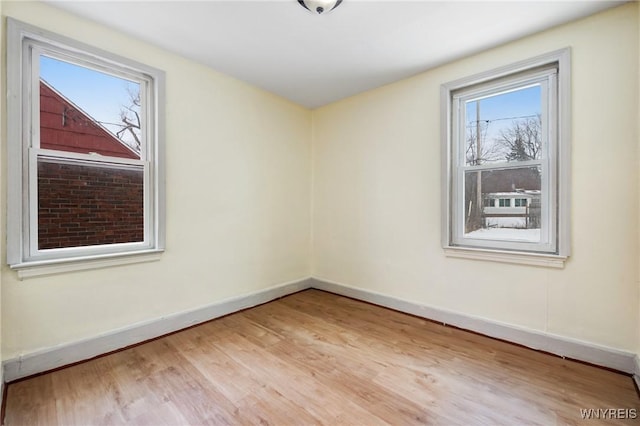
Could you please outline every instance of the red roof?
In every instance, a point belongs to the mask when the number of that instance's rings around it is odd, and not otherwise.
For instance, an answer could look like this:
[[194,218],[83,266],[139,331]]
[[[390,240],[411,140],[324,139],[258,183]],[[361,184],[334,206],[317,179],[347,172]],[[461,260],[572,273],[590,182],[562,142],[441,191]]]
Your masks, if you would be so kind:
[[40,79],[40,148],[47,149],[88,154],[95,153],[105,156],[139,159],[139,155],[94,119],[44,81]]

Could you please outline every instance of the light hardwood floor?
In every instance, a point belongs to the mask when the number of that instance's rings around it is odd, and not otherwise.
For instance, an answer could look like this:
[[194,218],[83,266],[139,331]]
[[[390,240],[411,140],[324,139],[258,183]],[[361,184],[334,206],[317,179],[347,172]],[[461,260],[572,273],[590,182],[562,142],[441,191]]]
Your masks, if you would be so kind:
[[[603,420],[581,420],[581,409],[627,409],[640,411],[640,401],[630,377],[595,367],[563,359],[321,291],[308,290],[138,346],[74,366],[8,385],[5,425],[94,425],[102,424],[179,425],[272,424],[276,425],[339,424],[374,425],[380,424],[509,425],[601,424]],[[610,420],[606,424],[640,424],[640,420]]]

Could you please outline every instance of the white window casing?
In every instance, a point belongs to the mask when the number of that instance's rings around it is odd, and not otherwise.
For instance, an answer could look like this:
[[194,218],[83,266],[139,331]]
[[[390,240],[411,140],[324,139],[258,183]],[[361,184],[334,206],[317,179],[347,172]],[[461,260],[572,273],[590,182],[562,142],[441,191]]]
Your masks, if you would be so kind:
[[[556,267],[562,267],[570,252],[570,201],[569,197],[570,183],[570,50],[567,48],[445,84],[441,88],[442,195],[442,244],[447,256],[468,258]],[[495,238],[487,239],[475,238],[465,233],[464,190],[465,172],[478,172],[525,168],[534,166],[540,170],[541,184],[540,196],[541,210],[540,240],[536,241],[521,241]],[[467,164],[465,157],[466,140],[465,135],[465,103],[492,96],[526,88],[533,85],[540,86],[542,133],[545,141],[540,158],[523,161],[487,162],[483,164]],[[516,195],[505,197],[510,198],[520,198]],[[512,199],[510,207],[515,207]]]
[[[89,264],[96,267],[150,260],[163,251],[165,243],[164,172],[164,71],[153,68],[7,17],[7,62],[8,164],[7,263],[22,276],[61,272],[77,269],[87,269]],[[141,112],[141,142],[139,159],[133,159],[44,149],[40,148],[39,59],[43,55],[138,83],[140,88]],[[44,249],[38,249],[38,230],[37,165],[40,160],[70,164],[140,170],[143,174],[144,239],[138,242]]]

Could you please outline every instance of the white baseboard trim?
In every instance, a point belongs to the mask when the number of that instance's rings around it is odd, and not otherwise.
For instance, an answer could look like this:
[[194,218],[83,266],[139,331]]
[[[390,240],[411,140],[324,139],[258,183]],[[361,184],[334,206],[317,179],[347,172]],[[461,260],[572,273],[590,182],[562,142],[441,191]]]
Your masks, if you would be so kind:
[[5,383],[82,361],[183,329],[201,323],[248,308],[262,304],[299,291],[309,288],[311,284],[311,278],[306,278],[301,280],[285,283],[247,294],[227,299],[199,308],[139,323],[93,337],[27,354],[19,357],[6,360],[2,363]]
[[420,304],[386,295],[318,278],[306,278],[224,300],[193,310],[182,312],[132,325],[94,337],[30,353],[26,355],[6,360],[2,363],[4,384],[26,377],[89,359],[248,308],[259,305],[308,288],[323,290],[457,327],[561,356],[632,374],[640,389],[640,359],[636,354],[587,342],[533,330],[469,315]]
[[640,366],[637,355],[633,353],[553,334],[547,333],[460,313],[420,304],[386,295],[341,284],[318,278],[311,278],[311,287],[364,301],[445,324],[451,325],[485,335],[575,360],[581,361],[635,375],[637,383],[640,376]]

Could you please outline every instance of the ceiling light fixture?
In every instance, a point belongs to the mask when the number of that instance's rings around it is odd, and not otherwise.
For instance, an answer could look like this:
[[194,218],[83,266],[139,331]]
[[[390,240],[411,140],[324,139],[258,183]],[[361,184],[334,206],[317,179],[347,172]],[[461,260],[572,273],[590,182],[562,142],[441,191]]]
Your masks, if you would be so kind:
[[299,4],[308,10],[315,13],[319,14],[330,11],[336,8],[343,0],[298,0]]

